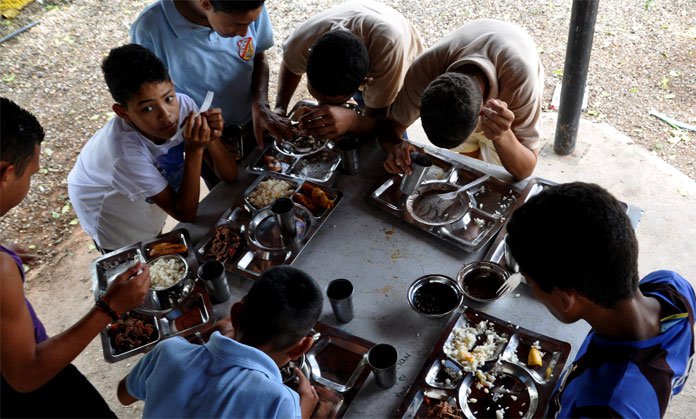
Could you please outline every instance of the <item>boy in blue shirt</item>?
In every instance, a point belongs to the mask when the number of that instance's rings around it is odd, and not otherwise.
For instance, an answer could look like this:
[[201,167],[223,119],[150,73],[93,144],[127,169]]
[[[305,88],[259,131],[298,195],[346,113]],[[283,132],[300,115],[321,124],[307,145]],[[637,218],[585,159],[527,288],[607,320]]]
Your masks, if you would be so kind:
[[113,108],[118,117],[112,119],[86,143],[68,177],[68,193],[81,225],[104,253],[157,235],[163,228],[167,214],[182,222],[189,222],[195,218],[199,199],[201,169],[204,159],[227,183],[236,179],[236,165],[232,154],[221,144],[220,137],[224,122],[219,109],[211,109],[199,115],[198,108],[191,98],[183,94],[177,94],[165,66],[151,51],[139,45],[129,44],[112,50],[103,63],[102,68],[109,90],[115,101]]
[[300,381],[297,393],[283,384],[279,368],[308,351],[315,342],[311,332],[321,312],[323,300],[322,293],[314,280],[303,271],[286,266],[269,269],[256,281],[243,299],[232,306],[230,314],[232,330],[213,333],[205,345],[192,344],[180,337],[171,338],[160,343],[140,360],[126,378],[118,384],[118,397],[123,404],[128,405],[140,399],[145,401],[143,417],[190,417],[309,418],[318,402],[316,391],[299,369],[294,370]]
[[[240,158],[248,155],[258,141],[262,145],[264,133],[270,130],[273,135],[282,137],[291,133],[289,125],[282,124],[285,120],[271,112],[268,102],[268,87],[269,69],[265,53],[273,44],[273,29],[263,1],[186,0],[182,1],[160,0],[147,7],[132,24],[130,34],[132,42],[142,45],[154,52],[168,67],[177,90],[190,96],[199,104],[208,90],[215,92],[213,106],[221,108],[226,125],[222,138]],[[217,179],[204,168],[204,178],[209,187],[217,183]]]
[[662,417],[672,395],[681,391],[688,375],[694,351],[694,310],[696,299],[690,283],[673,271],[658,271],[650,273],[640,281],[638,275],[638,244],[629,220],[621,203],[600,186],[584,183],[571,183],[551,187],[532,198],[514,213],[509,222],[507,242],[534,295],[562,322],[570,323],[583,319],[592,326],[575,359],[558,382],[547,413],[550,417]]

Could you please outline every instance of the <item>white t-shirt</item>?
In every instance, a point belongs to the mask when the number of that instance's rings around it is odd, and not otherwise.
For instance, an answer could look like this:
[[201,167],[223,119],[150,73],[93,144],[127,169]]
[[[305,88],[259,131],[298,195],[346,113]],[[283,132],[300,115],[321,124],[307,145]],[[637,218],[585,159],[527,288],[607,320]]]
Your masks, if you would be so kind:
[[[180,134],[164,144],[158,146],[121,118],[117,117],[111,120],[86,143],[68,177],[68,189],[70,200],[83,228],[101,248],[116,249],[157,235],[163,227],[167,215],[159,206],[146,200],[162,191],[170,184],[177,190],[182,180],[184,161],[184,141]],[[183,121],[190,111],[196,112],[198,108],[190,97],[176,93],[180,108],[179,121]]]

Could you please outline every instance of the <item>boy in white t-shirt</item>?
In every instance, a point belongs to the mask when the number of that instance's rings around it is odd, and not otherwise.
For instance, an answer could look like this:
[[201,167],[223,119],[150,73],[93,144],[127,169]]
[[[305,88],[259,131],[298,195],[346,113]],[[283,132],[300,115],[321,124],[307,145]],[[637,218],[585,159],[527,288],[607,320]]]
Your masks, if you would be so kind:
[[102,69],[110,92],[116,103],[111,107],[118,117],[111,120],[86,143],[68,177],[68,190],[70,199],[82,226],[104,253],[159,234],[168,214],[182,222],[192,221],[196,217],[199,195],[201,167],[203,159],[212,166],[219,177],[229,183],[236,179],[237,169],[234,156],[219,140],[224,124],[219,107],[197,115],[198,108],[190,97],[175,93],[174,86],[164,64],[150,50],[138,45],[130,44],[113,49],[103,62]]

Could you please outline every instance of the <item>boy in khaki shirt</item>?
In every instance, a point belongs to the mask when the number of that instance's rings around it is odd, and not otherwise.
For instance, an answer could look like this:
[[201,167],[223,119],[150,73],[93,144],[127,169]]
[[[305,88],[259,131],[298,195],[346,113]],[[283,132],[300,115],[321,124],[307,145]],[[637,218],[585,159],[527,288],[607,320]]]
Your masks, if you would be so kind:
[[384,168],[391,173],[411,172],[409,152],[413,147],[408,143],[399,141],[403,133],[420,115],[425,133],[435,146],[446,148],[502,166],[518,180],[530,176],[536,164],[540,136],[539,123],[543,90],[543,69],[533,40],[523,29],[513,24],[497,20],[485,19],[469,23],[448,35],[417,58],[406,75],[404,85],[390,110],[387,133],[382,140],[387,143],[398,142],[397,146],[385,146],[391,148]]
[[[397,11],[379,2],[362,0],[345,2],[311,18],[298,27],[283,43],[283,61],[281,65],[278,92],[275,107],[276,112],[284,115],[303,73],[307,72],[309,92],[319,101],[320,106],[303,116],[300,121],[300,128],[315,136],[333,138],[346,134],[363,135],[373,130],[378,120],[385,117],[401,86],[408,67],[423,49],[419,32]],[[359,89],[364,99],[365,117],[340,106],[352,97]]]

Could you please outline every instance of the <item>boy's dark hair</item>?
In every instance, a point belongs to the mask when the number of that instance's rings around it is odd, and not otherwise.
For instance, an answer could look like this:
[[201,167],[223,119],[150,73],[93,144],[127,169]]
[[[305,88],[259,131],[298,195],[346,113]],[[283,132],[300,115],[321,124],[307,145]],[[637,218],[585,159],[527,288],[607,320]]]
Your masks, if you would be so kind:
[[363,41],[353,33],[343,30],[335,30],[326,33],[317,39],[311,48],[307,63],[307,77],[313,88],[325,95],[332,96],[349,96],[356,92],[367,75],[369,66],[369,58],[367,49]]
[[137,44],[127,44],[111,50],[109,54],[102,62],[102,71],[109,90],[114,100],[125,107],[130,99],[137,94],[143,84],[148,83],[162,83],[171,81],[167,68],[161,60],[147,48]]
[[246,12],[248,11],[255,10],[264,5],[265,0],[255,1],[240,1],[218,0],[209,0],[215,12],[232,13]]
[[6,162],[15,167],[15,175],[21,176],[35,153],[35,146],[41,144],[45,135],[43,128],[35,116],[12,101],[4,97],[0,97],[0,158],[2,162]]
[[279,266],[266,271],[261,276],[253,285],[244,299],[244,304],[239,317],[239,327],[242,334],[242,340],[245,344],[256,347],[263,345],[269,345],[275,350],[283,350],[295,344],[308,334],[315,324],[322,310],[323,298],[322,293],[315,281],[307,274],[298,269],[286,266]]
[[550,292],[555,288],[566,290],[574,290],[600,306],[611,308],[619,301],[630,297],[638,287],[638,243],[623,205],[607,191],[598,185],[577,182],[552,186],[533,197],[513,213],[507,227],[508,232],[507,243],[522,272],[527,273],[543,292]]
[[480,89],[474,78],[468,75],[454,72],[447,72],[434,79],[428,86],[423,93],[420,106],[420,115],[423,128],[429,140],[438,147],[449,149],[457,147],[468,138],[475,129],[477,125],[483,99]]

